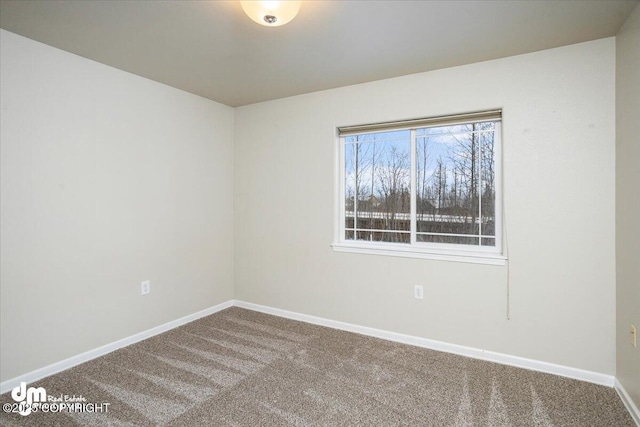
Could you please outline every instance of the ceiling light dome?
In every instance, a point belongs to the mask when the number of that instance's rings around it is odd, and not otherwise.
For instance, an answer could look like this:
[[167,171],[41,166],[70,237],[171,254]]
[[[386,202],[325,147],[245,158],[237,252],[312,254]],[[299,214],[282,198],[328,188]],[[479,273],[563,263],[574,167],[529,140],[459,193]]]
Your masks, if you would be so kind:
[[285,1],[266,1],[251,0],[240,2],[245,13],[254,21],[262,25],[269,26],[281,26],[291,21],[297,14],[300,8],[301,1],[295,1],[291,0]]

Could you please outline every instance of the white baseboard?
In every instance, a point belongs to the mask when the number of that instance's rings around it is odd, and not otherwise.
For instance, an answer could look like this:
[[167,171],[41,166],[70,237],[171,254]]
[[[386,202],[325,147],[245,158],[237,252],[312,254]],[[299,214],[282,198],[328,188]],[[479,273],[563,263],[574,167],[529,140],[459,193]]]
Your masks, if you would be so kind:
[[9,380],[0,383],[0,394],[3,394],[17,386],[22,382],[30,383],[68,369],[111,352],[175,328],[230,307],[233,305],[233,300],[228,301],[167,323],[86,352],[52,364]]
[[[318,325],[411,345],[460,355],[488,361],[557,375],[607,386],[614,387],[614,378],[613,376],[545,362],[428,339],[356,325],[260,305],[237,300],[231,300],[153,328],[148,330],[89,351],[52,364],[17,377],[0,383],[0,395],[18,386],[22,382],[31,383],[124,347],[233,306]],[[627,407],[637,421],[637,409],[622,386],[616,381],[616,389]]]
[[455,354],[511,366],[557,375],[610,387],[614,387],[614,376],[579,369],[526,358],[469,347],[423,338],[361,326],[265,306],[236,300],[232,304],[239,307],[290,319],[360,334],[411,345]]
[[637,425],[640,426],[640,411],[618,379],[616,377],[614,387],[621,399]]

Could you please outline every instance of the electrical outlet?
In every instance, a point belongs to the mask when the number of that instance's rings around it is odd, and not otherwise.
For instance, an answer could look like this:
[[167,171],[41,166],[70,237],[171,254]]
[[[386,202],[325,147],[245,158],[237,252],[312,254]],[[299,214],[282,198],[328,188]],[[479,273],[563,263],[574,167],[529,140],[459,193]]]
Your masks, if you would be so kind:
[[141,295],[145,295],[149,293],[150,293],[150,281],[146,280],[148,281],[142,281],[141,284]]
[[417,285],[415,286],[414,287],[414,298],[417,299],[423,299],[424,297],[424,295],[423,286]]
[[637,349],[637,328],[633,325],[632,324],[630,328],[631,330],[631,343],[635,349],[636,347]]

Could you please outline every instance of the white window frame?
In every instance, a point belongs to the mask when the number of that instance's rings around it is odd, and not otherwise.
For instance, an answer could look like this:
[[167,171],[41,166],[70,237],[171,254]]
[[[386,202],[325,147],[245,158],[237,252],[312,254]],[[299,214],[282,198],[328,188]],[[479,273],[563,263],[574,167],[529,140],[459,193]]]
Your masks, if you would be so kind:
[[[415,258],[494,265],[505,265],[506,261],[503,251],[503,191],[502,138],[502,119],[484,120],[473,120],[474,115],[482,116],[485,112],[451,116],[378,124],[357,126],[353,128],[374,129],[379,128],[396,130],[411,129],[411,168],[410,172],[411,186],[410,243],[373,242],[358,240],[346,240],[345,235],[345,147],[344,136],[340,136],[340,128],[336,128],[335,173],[335,188],[336,200],[334,236],[332,247],[334,251],[354,253]],[[495,247],[455,244],[416,242],[417,223],[416,194],[416,147],[415,128],[461,124],[495,120],[494,143],[495,205]],[[376,130],[368,130],[371,134]],[[501,117],[501,110],[494,110],[499,112]]]

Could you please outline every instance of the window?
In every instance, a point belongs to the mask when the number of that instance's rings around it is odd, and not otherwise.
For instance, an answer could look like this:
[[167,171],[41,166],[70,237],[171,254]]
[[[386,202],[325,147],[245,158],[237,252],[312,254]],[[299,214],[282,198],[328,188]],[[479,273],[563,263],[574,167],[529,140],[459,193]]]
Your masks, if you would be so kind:
[[345,127],[339,128],[339,209],[335,250],[499,264],[505,263],[502,254],[502,211],[500,145],[501,127],[501,110],[399,122]]

